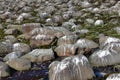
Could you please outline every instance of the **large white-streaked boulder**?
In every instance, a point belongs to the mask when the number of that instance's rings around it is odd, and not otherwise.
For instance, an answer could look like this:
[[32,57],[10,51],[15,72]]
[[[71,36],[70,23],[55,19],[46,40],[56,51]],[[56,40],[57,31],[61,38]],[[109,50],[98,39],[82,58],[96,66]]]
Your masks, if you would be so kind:
[[24,43],[16,43],[14,44],[13,45],[13,50],[14,52],[19,51],[23,53],[26,53],[31,51],[31,50],[30,46]]
[[77,40],[78,36],[76,35],[66,35],[64,36],[59,39],[58,40],[57,45],[70,44],[74,44]]
[[1,77],[5,77],[9,76],[9,67],[8,67],[6,63],[5,65],[5,63],[0,61],[0,79]]
[[120,52],[116,51],[118,50],[108,49],[104,49],[106,50],[100,50],[93,53],[90,57],[90,61],[93,66],[98,66],[96,67],[103,66],[112,65],[120,63]]
[[32,62],[41,62],[50,60],[54,59],[54,53],[52,49],[34,49],[34,50],[23,56],[20,58],[25,58],[30,60]]
[[50,64],[49,69],[49,79],[52,80],[86,80],[91,79],[94,75],[93,71],[89,63],[87,58],[85,56],[81,55],[76,55],[78,56],[74,56],[68,57],[64,59],[60,62],[58,61],[54,61],[54,62]]
[[116,74],[112,74],[108,76],[106,80],[120,80],[120,73],[114,73]]
[[77,48],[72,44],[65,44],[61,45],[56,48],[55,47],[55,52],[56,52],[58,56],[71,56],[76,54],[76,52]]
[[40,47],[43,46],[41,47],[48,46],[49,46],[53,44],[55,40],[56,37],[53,35],[54,36],[50,35],[39,34],[35,36],[33,36],[30,40],[30,44],[33,48],[36,47]]
[[13,59],[6,62],[8,65],[10,67],[16,70],[22,71],[25,70],[29,70],[31,68],[31,64],[30,60],[26,59],[16,58],[17,59]]

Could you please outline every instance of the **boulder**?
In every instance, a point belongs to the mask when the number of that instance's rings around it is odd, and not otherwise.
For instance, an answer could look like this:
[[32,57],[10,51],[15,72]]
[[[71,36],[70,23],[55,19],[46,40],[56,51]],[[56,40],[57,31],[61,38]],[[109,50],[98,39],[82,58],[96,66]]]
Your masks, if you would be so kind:
[[6,62],[10,67],[14,69],[19,71],[28,70],[31,68],[31,64],[30,60],[17,58],[18,59],[13,59]]
[[48,61],[54,59],[54,53],[52,49],[34,49],[34,50],[23,56],[20,58],[25,58],[30,60],[32,62],[39,62]]
[[[109,49],[105,49],[107,50],[100,50],[93,53],[90,57],[90,61],[93,66],[98,66],[96,67],[103,66],[112,65],[119,64],[120,62],[120,57],[119,59],[120,55],[120,52],[118,52],[115,50]],[[120,49],[120,48],[119,47],[119,49]]]
[[18,51],[24,53],[30,52],[31,50],[30,46],[24,43],[17,43],[13,44],[13,50],[14,52]]
[[30,40],[30,44],[32,47],[32,48],[36,47],[40,47],[51,46],[55,41],[56,37],[53,35],[54,36],[50,35],[43,35],[39,34],[35,36],[33,36]]
[[66,58],[61,61],[55,61],[50,64],[49,69],[49,80],[86,80],[91,79],[94,75],[93,71],[89,63],[87,58],[85,56],[81,55],[76,55],[78,56],[74,56],[68,57]]
[[56,52],[58,56],[71,56],[76,54],[76,47],[74,45],[70,44],[63,44],[65,45],[61,45],[56,48],[55,51]]
[[82,51],[80,50],[84,50],[85,53],[87,54],[88,53],[93,49],[95,49],[99,47],[99,45],[93,41],[92,40],[84,39],[78,39],[76,43],[74,44],[77,49],[78,47],[78,53],[81,53],[84,51],[80,52]]
[[40,23],[26,23],[22,25],[22,32],[24,33],[28,33],[34,29],[36,28],[40,28],[41,27]]
[[5,65],[5,63],[0,61],[0,79],[1,77],[5,77],[9,76],[9,67],[8,67],[6,63]]
[[4,61],[7,61],[18,58],[22,56],[22,53],[20,52],[12,52],[8,54],[4,57]]
[[115,73],[110,75],[109,75],[106,80],[120,80],[120,73]]
[[70,44],[74,44],[77,40],[78,36],[74,35],[66,35],[58,39],[57,45]]

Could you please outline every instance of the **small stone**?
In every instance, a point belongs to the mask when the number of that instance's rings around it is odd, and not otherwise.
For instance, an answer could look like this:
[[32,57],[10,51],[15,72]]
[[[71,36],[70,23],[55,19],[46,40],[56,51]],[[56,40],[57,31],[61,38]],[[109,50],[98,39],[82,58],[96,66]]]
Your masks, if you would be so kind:
[[104,25],[104,24],[103,20],[96,20],[94,24],[96,26],[100,26]]
[[120,34],[120,27],[117,27],[113,29],[116,30],[117,33]]

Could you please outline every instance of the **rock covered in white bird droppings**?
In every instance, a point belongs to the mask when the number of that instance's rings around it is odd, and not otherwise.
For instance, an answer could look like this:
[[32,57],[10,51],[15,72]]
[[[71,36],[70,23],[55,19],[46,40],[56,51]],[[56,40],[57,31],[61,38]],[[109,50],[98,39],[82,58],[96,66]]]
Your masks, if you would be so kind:
[[114,50],[113,52],[111,49],[107,49],[105,50],[100,50],[93,53],[90,57],[90,61],[93,66],[98,66],[96,67],[101,66],[103,66],[112,65],[120,63],[120,59],[119,56],[120,58],[120,53]]
[[13,45],[13,51],[16,51],[14,52],[19,51],[21,52],[24,53],[30,52],[31,49],[30,46],[24,43],[16,43],[14,44]]
[[91,79],[94,75],[93,71],[86,57],[82,55],[76,55],[78,56],[74,56],[68,57],[62,60],[61,62],[57,61],[54,62],[50,64],[49,69],[49,79],[52,80],[84,80]]
[[112,43],[120,43],[120,39],[118,38],[106,36],[103,36],[99,38],[100,48],[102,49],[108,45],[110,45]]
[[120,73],[115,73],[110,75],[109,75],[106,80],[120,80]]
[[8,67],[6,63],[5,65],[5,63],[0,61],[0,79],[2,77],[6,77],[10,75],[9,72],[9,67]]
[[52,49],[34,49],[34,50],[27,54],[21,57],[24,58],[28,59],[32,62],[42,62],[54,59],[54,53]]
[[17,37],[16,39],[13,35],[10,35],[3,37],[7,40],[9,40],[13,43],[17,42]]
[[104,25],[104,21],[102,20],[96,20],[94,24],[96,26],[100,26]]

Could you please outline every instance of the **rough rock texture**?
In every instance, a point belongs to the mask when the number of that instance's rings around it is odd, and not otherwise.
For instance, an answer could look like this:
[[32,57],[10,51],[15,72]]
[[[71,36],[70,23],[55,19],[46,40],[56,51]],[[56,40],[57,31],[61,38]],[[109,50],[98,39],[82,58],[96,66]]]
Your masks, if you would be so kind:
[[21,59],[17,58],[18,59],[13,59],[6,62],[10,67],[16,70],[22,71],[25,70],[29,70],[31,67],[31,62],[29,60],[25,59]]
[[[78,56],[74,56],[63,59],[61,62],[57,61],[56,61],[52,63],[51,64],[49,67],[50,71],[49,69],[49,79],[52,80],[84,80],[91,79],[94,75],[94,74],[91,67],[90,66],[90,65],[86,57],[82,55],[76,55]],[[73,73],[74,71],[74,75]]]
[[7,41],[5,42],[1,42],[0,45],[0,56],[2,56],[12,51],[12,46],[11,42]]
[[19,51],[23,53],[25,53],[30,52],[31,48],[30,50],[30,46],[24,43],[16,43],[14,44],[13,45],[13,51]]
[[22,53],[20,52],[13,52],[8,54],[4,57],[4,61],[7,61],[18,58],[22,56]]
[[37,47],[44,46],[42,47],[47,46],[51,46],[54,42],[56,38],[55,36],[47,35],[43,35],[39,34],[37,35],[32,37],[31,41],[30,39],[30,45],[34,48],[35,47]]
[[0,61],[0,79],[1,77],[5,77],[9,76],[9,67],[8,67],[6,63],[5,65],[5,63]]
[[103,66],[112,65],[120,63],[120,59],[119,56],[120,58],[120,53],[116,51],[112,52],[114,51],[108,50],[101,50],[94,52],[90,57],[90,61],[93,66]]
[[41,62],[50,60],[54,59],[54,53],[52,49],[34,49],[34,50],[23,56],[21,57],[24,58],[28,59],[32,62]]
[[57,45],[70,44],[74,44],[77,40],[78,37],[75,35],[66,35],[58,39]]
[[55,49],[55,53],[56,52],[58,56],[71,56],[76,54],[76,50],[77,48],[72,44],[64,44],[59,46]]
[[119,80],[120,78],[120,73],[116,74],[112,74],[108,76],[106,80]]

